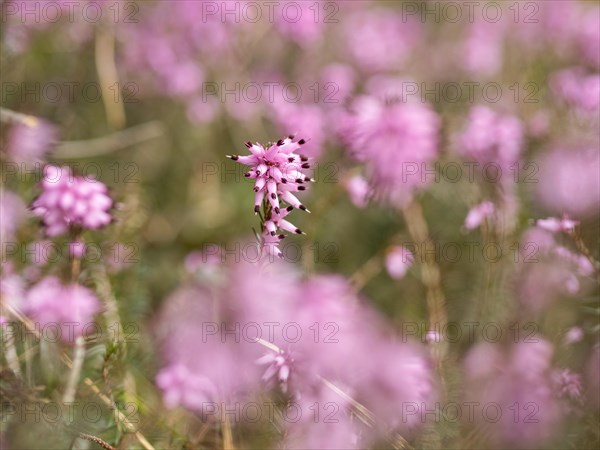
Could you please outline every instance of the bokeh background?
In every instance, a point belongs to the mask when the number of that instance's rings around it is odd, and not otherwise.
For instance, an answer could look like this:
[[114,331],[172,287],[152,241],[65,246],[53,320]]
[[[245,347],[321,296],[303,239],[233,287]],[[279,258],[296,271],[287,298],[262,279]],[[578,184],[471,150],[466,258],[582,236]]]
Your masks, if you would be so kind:
[[[245,141],[269,143],[291,134],[309,140],[303,149],[313,159],[315,184],[300,196],[313,214],[294,213],[292,221],[308,235],[288,237],[281,246],[298,277],[338,274],[393,333],[401,333],[406,322],[420,325],[416,338],[424,349],[430,344],[431,305],[443,300],[447,323],[497,323],[510,338],[474,354],[483,337],[464,334],[445,347],[441,377],[446,402],[486,398],[490,388],[477,388],[478,367],[495,367],[508,374],[527,362],[509,354],[513,326],[544,341],[544,346],[523,359],[544,359],[543,382],[529,365],[507,382],[509,393],[546,383],[549,391],[533,401],[542,411],[557,410],[537,424],[431,420],[402,442],[357,440],[356,446],[435,448],[598,448],[598,426],[598,332],[599,208],[600,8],[596,1],[443,2],[427,1],[235,2],[231,1],[2,1],[2,297],[4,322],[22,330],[22,322],[4,305],[22,306],[27,290],[44,276],[68,273],[69,255],[47,261],[32,250],[50,241],[65,250],[69,237],[49,237],[27,208],[39,193],[43,164],[67,165],[106,184],[115,203],[110,226],[86,232],[84,239],[100,248],[100,258],[84,258],[80,282],[110,301],[126,333],[125,343],[111,342],[108,318],[98,318],[105,335],[88,343],[83,372],[111,402],[115,402],[155,448],[223,448],[232,443],[220,424],[205,424],[190,408],[167,409],[155,380],[167,359],[160,350],[170,295],[190,282],[207,289],[207,260],[233,285],[241,283],[228,268],[244,258],[239,248],[253,241],[261,223],[253,213],[252,183],[244,178],[244,168],[224,156],[246,153]],[[76,420],[49,421],[47,415],[21,412],[59,399],[68,373],[60,354],[73,352],[69,343],[51,343],[31,335],[15,339],[21,374],[17,374],[2,360],[2,448],[100,448],[76,436],[81,432],[97,436],[119,449],[145,446],[93,389],[79,388]],[[233,424],[233,441],[238,448],[280,448],[280,436],[270,428]],[[399,183],[410,164],[427,164],[426,182]],[[477,169],[471,179],[466,162],[501,166],[501,179],[492,180]],[[87,401],[99,406],[102,418],[94,423],[80,414]],[[550,217],[577,221],[576,228],[535,222]],[[412,251],[414,258],[394,260],[400,245]],[[304,448],[347,448],[338,443],[304,444]],[[208,258],[218,247],[230,252],[216,262]],[[493,204],[490,215],[473,208],[486,200]],[[190,344],[189,353],[204,354],[201,343]],[[433,127],[432,137],[419,134],[421,125]],[[263,294],[261,302],[277,303],[277,295]],[[194,308],[181,305],[180,317]],[[167,314],[171,325],[180,316]]]

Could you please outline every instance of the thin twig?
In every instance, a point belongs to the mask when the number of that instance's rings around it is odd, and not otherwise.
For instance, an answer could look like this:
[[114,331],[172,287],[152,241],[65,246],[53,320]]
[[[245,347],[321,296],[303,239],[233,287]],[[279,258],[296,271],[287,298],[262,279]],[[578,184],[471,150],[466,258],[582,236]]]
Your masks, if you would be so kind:
[[153,121],[128,128],[103,137],[88,140],[76,141],[68,141],[59,143],[52,153],[53,158],[66,159],[73,159],[93,157],[107,154],[153,139],[163,136],[165,132],[164,126],[158,121]]
[[116,448],[112,446],[103,440],[95,436],[84,433],[78,433],[78,437],[95,443],[103,448],[107,450],[116,450]]

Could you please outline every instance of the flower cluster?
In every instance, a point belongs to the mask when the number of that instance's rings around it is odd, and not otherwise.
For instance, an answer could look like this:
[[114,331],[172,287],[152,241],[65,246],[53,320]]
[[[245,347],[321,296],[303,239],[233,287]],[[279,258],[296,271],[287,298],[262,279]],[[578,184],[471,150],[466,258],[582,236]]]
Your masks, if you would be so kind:
[[43,325],[51,324],[59,324],[61,328],[61,339],[71,342],[77,337],[86,331],[86,327],[92,322],[93,317],[100,309],[100,302],[92,291],[80,285],[63,285],[58,278],[51,276],[41,280],[28,291],[25,298],[24,307],[25,312]]
[[[258,143],[253,144],[249,141],[245,144],[252,154],[246,156],[226,155],[231,159],[252,168],[245,174],[246,178],[255,180],[254,190],[255,194],[254,209],[256,214],[261,213],[261,207],[264,214],[262,226],[263,245],[268,254],[272,256],[283,257],[278,245],[279,240],[285,238],[284,234],[278,234],[278,229],[298,234],[304,234],[300,229],[284,218],[296,208],[306,212],[310,212],[293,193],[307,190],[307,183],[315,180],[303,174],[302,169],[310,169],[309,157],[296,153],[306,142],[303,138],[295,142],[293,136],[289,136],[265,147]],[[280,201],[286,202],[289,206],[283,209]]]
[[110,223],[111,219],[109,212],[113,202],[107,193],[108,189],[102,182],[74,175],[69,168],[49,165],[45,169],[42,184],[42,193],[33,203],[33,212],[43,220],[48,236],[57,236],[67,233],[70,227],[77,227],[91,229],[97,229]]

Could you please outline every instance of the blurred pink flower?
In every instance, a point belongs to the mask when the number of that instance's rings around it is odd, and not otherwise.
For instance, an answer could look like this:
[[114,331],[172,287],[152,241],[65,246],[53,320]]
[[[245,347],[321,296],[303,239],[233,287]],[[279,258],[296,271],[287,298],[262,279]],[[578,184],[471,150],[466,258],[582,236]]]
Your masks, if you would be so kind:
[[411,16],[405,19],[399,14],[389,9],[379,8],[374,8],[367,10],[360,10],[352,14],[344,20],[345,37],[344,41],[347,46],[349,54],[360,68],[367,72],[374,72],[399,68],[405,62],[421,39],[422,31],[420,24],[415,18]]
[[6,149],[9,156],[13,161],[20,163],[30,163],[42,160],[51,147],[55,142],[57,138],[57,127],[42,119],[35,119],[33,123],[19,123],[11,127],[8,137],[7,145]]
[[484,19],[482,16],[476,16],[477,18],[468,28],[468,34],[463,44],[464,48],[461,53],[463,56],[465,69],[476,74],[489,76],[495,74],[501,70],[504,60],[503,56],[505,43],[505,37],[507,30],[507,20],[501,21],[495,23]]
[[521,239],[518,256],[516,255],[518,263],[515,275],[515,286],[517,297],[525,312],[538,314],[542,312],[560,298],[579,294],[587,289],[586,279],[594,272],[594,268],[585,256],[577,254],[564,247],[558,245],[554,238],[553,233],[538,227],[534,227],[526,232]]
[[584,337],[584,332],[582,328],[580,327],[575,326],[575,327],[570,328],[565,334],[563,341],[566,345],[569,345],[582,341]]
[[306,46],[314,43],[321,35],[323,31],[324,25],[323,17],[317,15],[322,12],[307,3],[284,0],[281,4],[281,12],[276,14],[274,23],[276,28],[282,35],[286,36],[302,46]]
[[600,74],[596,73],[588,74],[584,69],[576,67],[562,70],[552,75],[550,79],[550,87],[555,96],[562,100],[574,108],[578,114],[589,115],[593,118],[597,118],[597,114],[600,109]]
[[288,391],[288,380],[292,371],[293,359],[289,353],[282,350],[276,353],[270,351],[255,361],[260,365],[268,365],[262,377],[262,380],[268,382],[275,379],[284,393]]
[[93,316],[100,311],[100,302],[92,291],[80,285],[73,284],[63,285],[58,278],[50,276],[43,279],[28,290],[23,307],[25,312],[43,327],[51,324],[59,327],[61,331],[60,337],[64,340],[70,342],[85,332],[97,331],[96,326],[89,327],[93,322]]
[[112,200],[108,195],[106,185],[99,181],[73,175],[70,168],[49,165],[44,168],[44,177],[41,184],[42,194],[34,200],[32,205],[34,214],[42,218],[48,236],[54,236],[65,234],[71,226],[92,229],[96,229],[106,225],[111,221],[110,209],[112,205]]
[[364,208],[368,203],[370,195],[371,189],[367,181],[361,175],[355,175],[348,179],[345,185],[346,189],[350,196],[352,203],[358,208]]
[[551,377],[558,395],[579,403],[583,401],[582,394],[583,389],[582,387],[581,376],[568,369],[553,370]]
[[487,218],[493,217],[495,212],[495,208],[493,203],[489,201],[485,201],[470,209],[465,220],[464,226],[468,230],[472,230],[480,226],[483,221]]
[[597,144],[593,144],[588,147],[581,148],[564,146],[556,147],[543,155],[539,162],[539,172],[537,176],[539,181],[535,186],[536,197],[546,209],[559,215],[567,213],[570,217],[580,218],[597,214],[600,201],[600,174],[598,168],[600,164],[600,152],[598,152]]
[[580,223],[577,221],[571,220],[564,215],[562,219],[551,217],[544,219],[539,219],[536,221],[536,225],[541,228],[554,233],[560,232],[564,232],[568,233],[574,231],[574,228]]
[[484,165],[489,163],[499,165],[502,170],[507,172],[511,165],[518,161],[523,147],[523,138],[524,132],[522,122],[517,118],[510,115],[502,115],[485,106],[475,106],[470,111],[468,120],[462,131],[455,136],[454,145],[456,152],[472,162],[477,162]]
[[385,260],[385,264],[388,274],[395,279],[400,279],[404,277],[407,271],[414,263],[414,256],[410,250],[402,246],[394,246],[388,250]]
[[161,370],[156,377],[157,386],[163,391],[163,400],[167,408],[173,408],[180,405],[185,407],[191,410],[202,411],[204,406],[215,398],[216,388],[209,379],[188,369],[185,365],[177,364]]
[[438,155],[438,145],[440,121],[438,116],[428,105],[417,102],[393,102],[388,104],[383,100],[369,96],[362,96],[355,100],[339,131],[344,142],[348,145],[350,153],[366,167],[367,176],[375,194],[397,206],[401,206],[409,201],[417,190],[427,185],[431,180],[426,176],[425,172]]
[[[562,419],[561,409],[555,394],[552,380],[550,363],[553,351],[551,344],[541,338],[535,343],[520,342],[504,348],[498,344],[486,343],[478,344],[470,350],[465,359],[465,384],[468,388],[466,397],[468,401],[477,402],[486,407],[485,413],[473,415],[476,424],[494,447],[538,448],[559,432]],[[494,409],[486,406],[495,404]]]

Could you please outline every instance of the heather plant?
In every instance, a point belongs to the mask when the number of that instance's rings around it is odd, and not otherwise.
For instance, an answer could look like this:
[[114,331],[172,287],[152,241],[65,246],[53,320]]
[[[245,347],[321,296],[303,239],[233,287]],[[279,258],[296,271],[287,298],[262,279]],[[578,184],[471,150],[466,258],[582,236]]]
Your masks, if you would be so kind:
[[600,27],[598,3],[587,0],[508,2],[378,1],[252,2],[240,1],[5,1],[1,3],[0,202],[0,305],[1,373],[0,449],[198,449],[287,448],[291,449],[594,448],[600,447],[600,306],[599,302],[600,244]]

